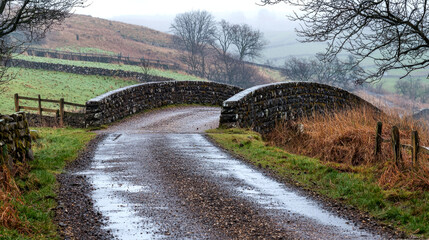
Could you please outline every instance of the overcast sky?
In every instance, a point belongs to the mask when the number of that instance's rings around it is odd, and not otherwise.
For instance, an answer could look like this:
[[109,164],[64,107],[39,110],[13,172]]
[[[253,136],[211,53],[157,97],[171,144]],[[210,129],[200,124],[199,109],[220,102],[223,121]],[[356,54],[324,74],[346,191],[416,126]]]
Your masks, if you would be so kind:
[[78,13],[82,13],[104,18],[110,18],[125,15],[174,15],[178,13],[194,10],[206,10],[213,13],[228,12],[241,12],[248,17],[255,16],[259,10],[266,9],[281,14],[287,11],[287,6],[283,3],[272,6],[260,6],[256,4],[261,3],[257,0],[174,0],[111,0],[87,0],[91,4],[89,7],[79,10]]
[[76,10],[76,13],[90,15],[96,17],[122,21],[147,26],[162,31],[167,31],[176,14],[194,10],[206,10],[212,13],[218,20],[223,19],[237,23],[247,23],[258,28],[263,28],[266,30],[291,30],[286,17],[286,13],[291,12],[290,7],[283,3],[272,6],[258,6],[259,0],[162,0],[88,0],[90,6],[86,8]]

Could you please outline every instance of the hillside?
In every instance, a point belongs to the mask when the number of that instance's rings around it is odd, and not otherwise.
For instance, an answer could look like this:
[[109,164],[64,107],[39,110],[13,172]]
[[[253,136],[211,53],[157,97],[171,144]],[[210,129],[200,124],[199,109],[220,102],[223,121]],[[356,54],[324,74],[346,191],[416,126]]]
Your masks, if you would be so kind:
[[[36,44],[32,47],[46,48],[60,51],[84,53],[91,53],[107,55],[120,55],[124,57],[143,58],[151,60],[155,60],[164,61],[171,65],[178,65],[180,69],[185,70],[186,66],[180,61],[180,57],[184,52],[174,42],[172,35],[141,26],[114,21],[83,15],[73,15],[54,31],[47,34],[46,38]],[[258,75],[254,82],[260,84],[282,80],[275,71],[261,67],[253,66]]]
[[73,15],[54,31],[48,33],[45,39],[35,45],[38,47],[60,50],[109,54],[121,54],[124,56],[152,59],[157,59],[165,61],[179,62],[177,57],[181,51],[175,48],[173,42],[172,35],[153,30],[145,27],[107,20],[84,15]]

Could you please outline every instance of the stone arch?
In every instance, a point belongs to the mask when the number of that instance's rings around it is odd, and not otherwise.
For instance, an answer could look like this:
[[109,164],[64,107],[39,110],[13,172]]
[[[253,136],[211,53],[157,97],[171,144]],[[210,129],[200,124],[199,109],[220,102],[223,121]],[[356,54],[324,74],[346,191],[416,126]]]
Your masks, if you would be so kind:
[[251,128],[256,131],[262,133],[267,133],[275,127],[276,122],[282,119],[287,120],[292,120],[304,115],[311,114],[315,112],[326,112],[327,110],[342,109],[354,106],[367,106],[375,110],[380,111],[371,104],[357,96],[347,91],[338,88],[323,84],[308,82],[284,82],[257,86],[245,90],[233,96],[224,102],[220,120],[220,125],[226,127],[232,127]]

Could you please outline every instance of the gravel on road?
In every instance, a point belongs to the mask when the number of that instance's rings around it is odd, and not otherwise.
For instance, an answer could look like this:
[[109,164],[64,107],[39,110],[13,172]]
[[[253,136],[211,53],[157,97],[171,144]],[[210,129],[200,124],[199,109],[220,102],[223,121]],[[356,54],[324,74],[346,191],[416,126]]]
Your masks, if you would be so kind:
[[59,192],[59,206],[56,211],[58,224],[65,239],[374,239],[397,238],[394,232],[385,230],[375,223],[368,225],[342,217],[346,214],[359,215],[354,209],[347,209],[341,214],[335,213],[345,208],[336,208],[329,204],[317,200],[300,191],[267,175],[260,169],[250,165],[224,151],[208,140],[202,131],[217,127],[220,112],[220,108],[191,106],[162,109],[148,112],[131,117],[100,131],[98,136],[89,146],[86,152],[80,156],[78,160],[68,167],[67,172],[58,177],[61,186]]

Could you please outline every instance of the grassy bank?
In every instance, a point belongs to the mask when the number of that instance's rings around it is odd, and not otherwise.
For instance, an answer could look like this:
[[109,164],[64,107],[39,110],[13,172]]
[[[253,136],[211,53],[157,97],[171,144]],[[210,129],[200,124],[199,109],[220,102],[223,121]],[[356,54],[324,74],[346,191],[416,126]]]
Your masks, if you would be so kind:
[[278,147],[273,146],[262,140],[260,136],[256,133],[239,129],[220,130],[209,131],[209,136],[223,147],[248,160],[253,164],[270,170],[276,175],[303,188],[356,207],[361,210],[369,213],[376,218],[388,224],[401,229],[410,234],[416,234],[426,238],[429,236],[429,193],[425,191],[409,191],[402,188],[392,188],[388,190],[381,188],[378,184],[372,168],[356,167],[354,172],[341,171],[316,159],[292,154]]
[[55,190],[58,188],[55,175],[62,172],[66,164],[76,158],[78,154],[96,134],[80,129],[61,129],[37,128],[40,138],[33,144],[33,148],[35,155],[35,160],[30,162],[28,172],[19,174],[12,183],[8,184],[15,186],[9,194],[8,200],[1,201],[0,205],[5,206],[12,206],[8,209],[2,208],[1,213],[6,215],[11,228],[4,228],[5,224],[0,224],[0,239],[59,239],[58,234],[53,219],[54,209],[56,206],[56,197]]

